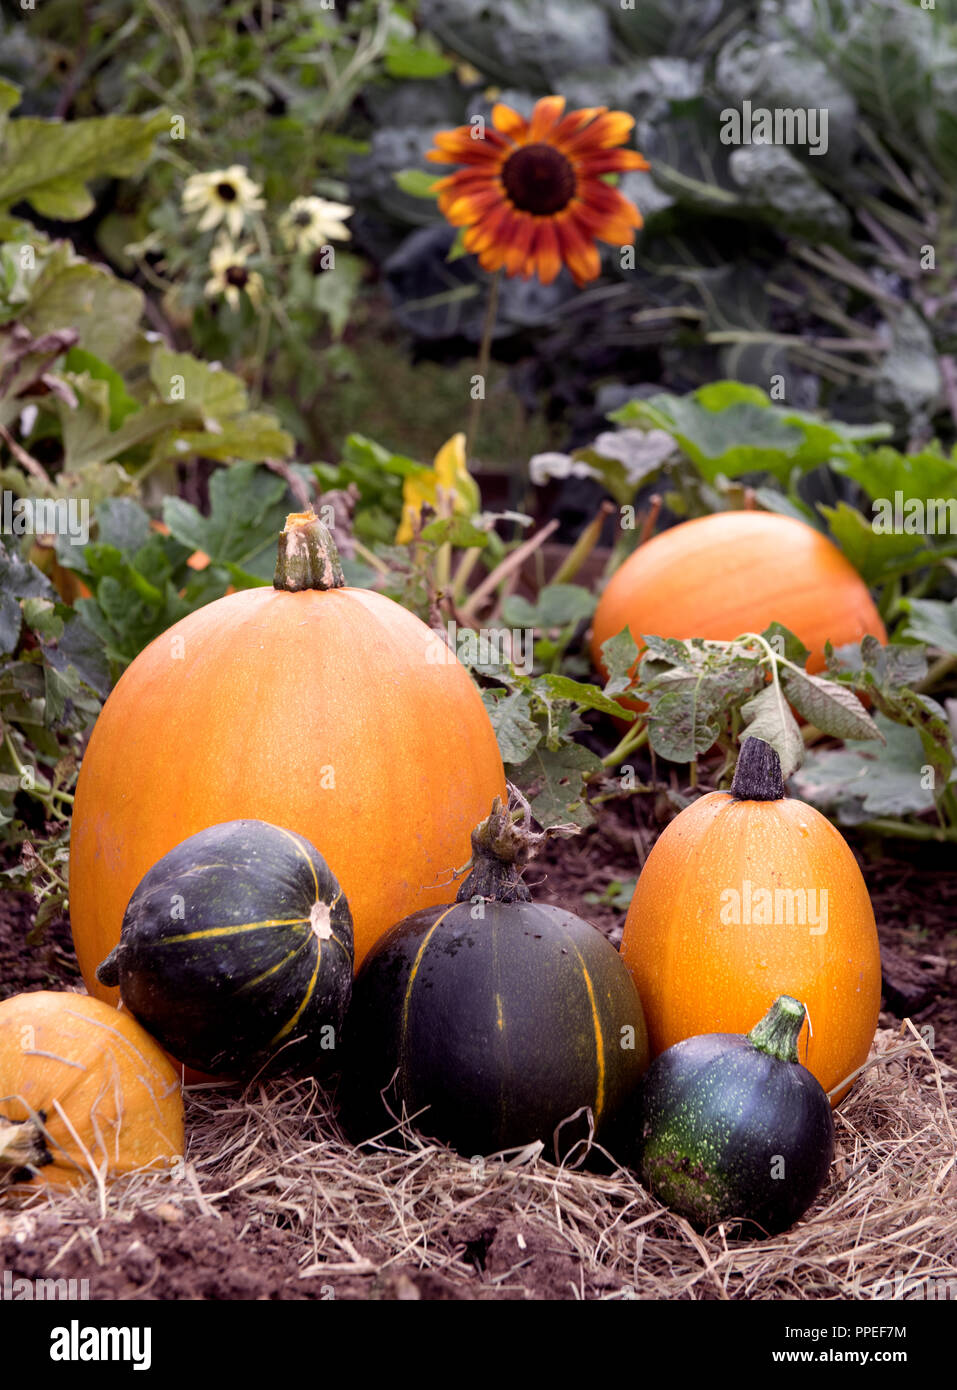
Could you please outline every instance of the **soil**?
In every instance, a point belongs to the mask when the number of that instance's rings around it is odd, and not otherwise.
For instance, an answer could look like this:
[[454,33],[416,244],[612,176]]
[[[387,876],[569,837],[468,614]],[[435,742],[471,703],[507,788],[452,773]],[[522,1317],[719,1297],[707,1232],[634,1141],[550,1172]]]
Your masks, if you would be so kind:
[[[386,1272],[337,1275],[334,1290],[320,1278],[301,1276],[301,1248],[282,1227],[248,1217],[240,1191],[207,1215],[187,1215],[174,1203],[124,1211],[119,1218],[92,1227],[75,1216],[62,1217],[54,1204],[38,1206],[24,1218],[0,1211],[0,1269],[16,1276],[90,1279],[93,1299],[352,1299],[438,1300],[567,1299],[583,1295],[582,1262],[537,1230],[523,1230],[520,1216],[502,1216],[495,1225],[464,1225],[454,1238],[476,1270],[473,1279],[447,1278],[434,1271],[393,1263]],[[900,859],[866,857],[866,846],[855,846],[875,906],[886,973],[881,1027],[897,1029],[906,1014],[924,1031],[930,1025],[935,1056],[957,1065],[957,1005],[950,988],[957,965],[957,869],[916,854]],[[526,876],[537,900],[556,902],[592,921],[618,944],[633,882],[661,826],[673,812],[664,799],[634,798],[601,806],[598,824],[580,837],[550,842]],[[52,921],[37,944],[26,944],[35,908],[30,898],[7,895],[0,900],[0,996],[38,989],[83,989],[66,920]],[[602,1274],[589,1273],[588,1297],[602,1296]]]

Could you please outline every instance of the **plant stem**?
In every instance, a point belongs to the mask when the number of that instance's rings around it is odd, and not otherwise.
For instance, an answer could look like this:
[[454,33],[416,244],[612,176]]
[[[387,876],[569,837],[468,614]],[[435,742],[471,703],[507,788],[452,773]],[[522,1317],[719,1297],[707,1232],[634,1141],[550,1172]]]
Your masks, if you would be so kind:
[[495,590],[499,584],[522,565],[527,558],[557,530],[559,524],[557,519],[553,519],[532,536],[507,555],[494,570],[490,572],[472,594],[462,612],[463,619],[470,623],[483,603]]
[[636,724],[631,726],[616,748],[602,759],[602,767],[607,768],[619,765],[626,756],[643,746],[648,740],[648,726],[639,720]]
[[554,584],[571,582],[577,574],[599,541],[604,523],[607,517],[615,511],[614,503],[606,499],[601,505],[597,514],[583,531],[550,582]]
[[490,285],[478,361],[478,374],[481,379],[481,394],[472,399],[466,436],[466,455],[474,454],[485,396],[491,351],[491,343],[496,320],[502,272],[500,268],[494,275]]
[[938,684],[957,667],[957,655],[951,654],[939,657],[929,669],[925,678],[913,688],[918,693],[923,693],[933,688]]
[[947,827],[934,826],[921,822],[910,823],[890,818],[877,818],[872,820],[860,823],[854,826],[854,830],[874,832],[878,835],[910,839],[943,842],[957,842],[957,826]]
[[466,551],[459,564],[452,582],[451,597],[453,603],[458,604],[464,594],[467,583],[476,564],[482,553],[481,548],[473,547]]

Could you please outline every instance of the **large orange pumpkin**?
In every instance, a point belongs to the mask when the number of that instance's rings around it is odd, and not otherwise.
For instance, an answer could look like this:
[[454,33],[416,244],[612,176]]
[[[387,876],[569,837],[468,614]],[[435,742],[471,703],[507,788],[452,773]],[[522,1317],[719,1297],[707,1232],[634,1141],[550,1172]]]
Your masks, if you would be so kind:
[[865,1062],[877,1025],[881,992],[881,967],[874,913],[864,881],[852,852],[836,828],[811,806],[785,796],[777,754],[764,741],[745,739],[731,792],[707,793],[680,813],[663,832],[645,862],[630,906],[620,950],[642,998],[653,1057],[684,1039],[701,1034],[747,1032],[749,1018],[762,1016],[782,993],[801,999],[811,1022],[802,1032],[798,1057],[828,1092]]
[[312,514],[291,515],[281,538],[275,587],[246,590],[221,598],[182,619],[141,653],[122,676],[96,722],[76,787],[70,857],[71,921],[79,963],[90,992],[115,999],[95,978],[95,969],[116,945],[129,898],[146,872],[178,843],[213,824],[244,819],[280,823],[316,845],[345,891],[354,920],[356,965],[379,936],[413,911],[447,901],[454,870],[469,861],[471,827],[488,813],[495,796],[505,794],[503,767],[492,727],[472,678],[435,633],[409,611],[378,593],[345,586],[332,538]]
[[72,1183],[98,1174],[109,1179],[144,1167],[165,1167],[184,1153],[183,1104],[176,1070],[157,1044],[130,1014],[115,1010],[101,1000],[74,993],[44,991],[17,995],[0,1002],[0,1174],[12,1175],[19,1190],[42,1183]]
[[613,575],[599,601],[593,622],[592,657],[601,670],[601,645],[627,627],[640,647],[644,635],[729,641],[746,632],[761,632],[776,620],[794,632],[811,652],[806,667],[812,674],[825,666],[824,647],[828,639],[836,646],[858,641],[869,633],[886,642],[886,631],[864,582],[841,552],[822,533],[794,518],[758,511],[720,512],[680,524],[653,537],[632,554]]

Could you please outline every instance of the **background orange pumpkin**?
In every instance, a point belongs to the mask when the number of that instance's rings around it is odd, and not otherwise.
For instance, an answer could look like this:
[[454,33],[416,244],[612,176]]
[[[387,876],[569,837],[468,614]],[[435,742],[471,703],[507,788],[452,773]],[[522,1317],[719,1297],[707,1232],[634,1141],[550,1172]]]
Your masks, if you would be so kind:
[[0,1002],[0,1118],[26,1128],[17,1133],[0,1124],[0,1166],[8,1168],[17,1161],[29,1138],[37,1138],[32,1115],[42,1112],[45,1117],[39,1138],[53,1161],[38,1167],[34,1176],[16,1186],[71,1183],[91,1177],[91,1169],[111,1178],[148,1166],[165,1166],[184,1153],[183,1105],[176,1068],[132,1016],[84,994],[42,991],[16,995]]
[[797,634],[811,653],[806,666],[810,673],[824,669],[824,644],[829,639],[835,646],[856,642],[869,632],[885,643],[886,631],[864,581],[832,542],[810,526],[792,518],[759,511],[720,512],[680,524],[653,537],[632,554],[613,575],[599,601],[593,622],[592,658],[602,671],[601,644],[627,627],[640,647],[644,635],[729,641],[746,632],[761,632],[775,620]]
[[[299,832],[318,848],[346,893],[355,926],[356,966],[378,937],[413,911],[449,900],[453,872],[470,858],[470,831],[506,788],[495,735],[475,684],[438,636],[408,610],[372,591],[341,586],[341,570],[327,589],[256,588],[227,596],[188,615],[144,650],[121,677],[95,725],[78,780],[71,836],[71,922],[80,965],[90,993],[116,998],[95,980],[95,969],[117,943],[127,902],[142,876],[177,843],[212,824],[239,819],[262,820]],[[322,581],[323,555],[306,562],[308,526],[293,516],[284,535],[290,569],[306,565],[309,583]]]
[[[806,1023],[798,1046],[799,1058],[828,1092],[865,1061],[877,1026],[881,992],[881,967],[875,920],[868,892],[855,858],[838,830],[812,807],[796,799],[738,799],[733,793],[715,792],[702,796],[673,820],[656,842],[640,875],[627,918],[620,950],[643,1002],[653,1057],[686,1037],[712,1033],[743,1033],[784,993],[807,1004],[811,1034]],[[754,900],[761,889],[788,892],[813,889],[818,896],[809,904],[818,915],[821,889],[828,892],[826,930],[786,920],[788,898],[782,898],[779,922],[744,921],[757,915]],[[733,921],[734,900],[727,890],[739,891],[739,921]],[[796,920],[799,900],[791,899]],[[752,911],[743,905],[746,891]]]

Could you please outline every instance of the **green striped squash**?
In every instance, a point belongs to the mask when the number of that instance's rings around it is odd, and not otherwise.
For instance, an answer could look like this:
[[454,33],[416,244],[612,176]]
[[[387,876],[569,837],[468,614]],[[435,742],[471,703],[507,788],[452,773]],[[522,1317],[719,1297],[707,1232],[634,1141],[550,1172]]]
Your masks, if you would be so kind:
[[119,987],[122,1003],[175,1058],[189,1067],[213,1074],[243,1075],[279,1056],[283,1064],[319,1066],[334,1059],[352,985],[353,935],[351,914],[343,891],[318,851],[301,835],[255,819],[216,824],[184,840],[151,868],[134,891],[123,920],[120,943],[96,972],[101,983]]
[[645,1026],[638,993],[617,952],[597,929],[565,909],[523,901],[502,902],[481,897],[412,914],[379,941],[358,971],[346,1027],[340,1097],[344,1127],[358,1143],[390,1129],[404,1110],[419,1131],[471,1157],[542,1140],[547,1154],[558,1156],[589,1134],[585,1106],[592,1112],[596,1136],[600,1138],[636,1087],[649,1059]]

